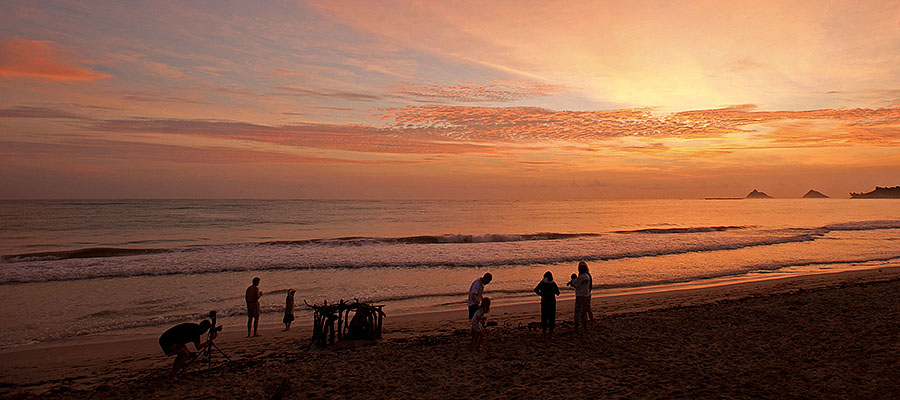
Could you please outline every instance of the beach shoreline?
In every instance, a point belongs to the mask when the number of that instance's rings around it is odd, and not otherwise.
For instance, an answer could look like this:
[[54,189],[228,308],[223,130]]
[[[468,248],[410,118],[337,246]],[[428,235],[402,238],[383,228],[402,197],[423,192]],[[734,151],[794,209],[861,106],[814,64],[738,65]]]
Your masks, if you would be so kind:
[[[30,345],[0,352],[0,393],[4,396],[27,394],[58,394],[62,392],[85,393],[104,385],[126,385],[163,375],[171,365],[171,359],[163,356],[154,337],[122,338],[100,338],[82,337],[54,343]],[[688,307],[709,306],[747,299],[767,298],[819,290],[839,290],[843,287],[900,281],[900,267],[883,266],[878,268],[799,275],[774,276],[768,279],[710,285],[685,285],[681,289],[658,291],[649,290],[633,293],[594,292],[593,310],[600,319],[613,319],[630,315],[640,315],[659,310],[672,310]],[[399,343],[407,341],[426,341],[434,337],[467,338],[465,310],[462,306],[459,311],[449,311],[391,316],[385,319],[384,334],[386,340],[374,346],[389,352]],[[310,327],[304,320],[289,332],[282,332],[278,329],[265,329],[261,338],[247,339],[241,329],[230,327],[216,341],[238,364],[247,359],[257,360],[267,354],[284,354],[308,352],[305,348],[310,336]],[[539,305],[536,298],[532,303],[499,304],[490,313],[489,320],[498,322],[498,330],[528,330],[529,324],[539,321]],[[565,321],[571,321],[573,300],[565,299],[558,302],[558,320],[564,323],[559,332],[566,332]],[[186,379],[197,374],[194,370]],[[490,286],[485,293],[490,296]]]

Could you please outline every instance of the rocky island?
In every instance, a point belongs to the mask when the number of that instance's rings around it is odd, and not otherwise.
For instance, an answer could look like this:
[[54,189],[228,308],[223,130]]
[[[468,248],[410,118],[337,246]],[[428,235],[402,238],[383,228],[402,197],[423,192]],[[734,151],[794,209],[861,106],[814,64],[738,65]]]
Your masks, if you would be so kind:
[[763,192],[761,192],[756,189],[755,189],[747,195],[746,198],[773,198],[767,194]]
[[857,193],[851,192],[850,194],[851,198],[891,198],[895,199],[900,198],[900,186],[890,187],[876,187],[874,191],[863,193]]
[[811,189],[801,198],[830,198],[830,197],[818,191]]

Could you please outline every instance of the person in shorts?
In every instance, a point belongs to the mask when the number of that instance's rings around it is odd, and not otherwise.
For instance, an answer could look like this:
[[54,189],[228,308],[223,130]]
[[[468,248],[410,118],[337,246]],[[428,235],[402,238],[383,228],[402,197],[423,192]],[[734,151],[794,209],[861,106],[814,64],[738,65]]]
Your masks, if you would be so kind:
[[201,343],[201,336],[207,332],[211,326],[210,320],[204,320],[199,323],[184,323],[173,327],[164,332],[159,339],[159,344],[166,356],[176,356],[173,367],[168,376],[169,380],[176,380],[179,372],[186,364],[189,359],[196,357],[197,353],[189,351],[186,345],[193,342],[198,352],[209,346],[216,337],[216,332],[211,334],[209,340]]
[[260,280],[259,276],[252,279],[252,285],[248,287],[245,293],[245,298],[247,305],[247,312],[248,318],[247,329],[248,333],[247,338],[251,337],[251,326],[252,328],[252,337],[259,337],[258,331],[258,327],[260,315],[260,305],[259,300],[263,293],[259,288]]

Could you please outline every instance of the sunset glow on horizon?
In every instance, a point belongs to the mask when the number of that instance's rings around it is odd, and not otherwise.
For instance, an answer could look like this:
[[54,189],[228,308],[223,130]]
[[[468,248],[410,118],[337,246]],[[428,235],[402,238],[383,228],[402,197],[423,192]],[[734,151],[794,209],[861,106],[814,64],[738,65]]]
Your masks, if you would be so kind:
[[844,2],[647,2],[439,2],[289,1],[267,2],[150,2],[13,1],[0,4],[0,198],[179,198],[510,199],[739,197],[755,188],[777,197],[799,197],[812,188],[835,198],[900,182],[900,1]]

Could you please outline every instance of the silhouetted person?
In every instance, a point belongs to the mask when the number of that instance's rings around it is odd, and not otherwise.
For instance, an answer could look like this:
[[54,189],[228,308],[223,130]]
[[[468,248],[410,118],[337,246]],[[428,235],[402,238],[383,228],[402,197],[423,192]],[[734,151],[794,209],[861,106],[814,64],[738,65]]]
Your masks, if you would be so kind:
[[492,274],[488,272],[483,275],[483,277],[477,278],[470,287],[467,299],[469,320],[471,319],[480,306],[483,297],[484,285],[489,284],[492,280]]
[[285,311],[283,322],[285,325],[284,331],[290,331],[291,324],[294,319],[294,296],[297,291],[293,289],[289,289],[286,296]]
[[198,352],[207,347],[211,344],[217,333],[212,333],[211,337],[208,341],[201,343],[201,336],[209,330],[212,323],[208,320],[203,320],[199,324],[193,323],[184,323],[173,327],[164,332],[159,339],[159,343],[166,356],[176,355],[176,357],[168,377],[171,381],[177,379],[177,375],[189,359],[196,356],[197,353],[188,350],[186,343],[193,343]]
[[471,319],[472,340],[470,346],[475,350],[479,350],[484,337],[486,333],[485,326],[486,328],[486,314],[489,313],[491,301],[489,298],[484,298],[480,305],[476,310]]
[[248,334],[247,338],[251,337],[251,325],[252,327],[252,337],[259,337],[258,331],[258,327],[260,315],[260,305],[259,300],[263,293],[259,288],[260,278],[255,276],[252,281],[252,285],[248,287],[245,294],[245,298],[247,305],[247,309],[248,321],[247,326]]
[[552,338],[555,327],[556,315],[556,297],[560,295],[559,287],[553,280],[553,274],[548,270],[543,276],[543,278],[534,289],[535,293],[541,296],[541,327],[544,337]]
[[[593,329],[594,319],[591,309],[591,302],[592,280],[587,264],[582,260],[578,265],[578,276],[567,284],[575,288],[575,296],[574,325],[577,333],[580,324],[582,324],[585,330]],[[590,325],[588,325],[588,318],[589,316]]]

